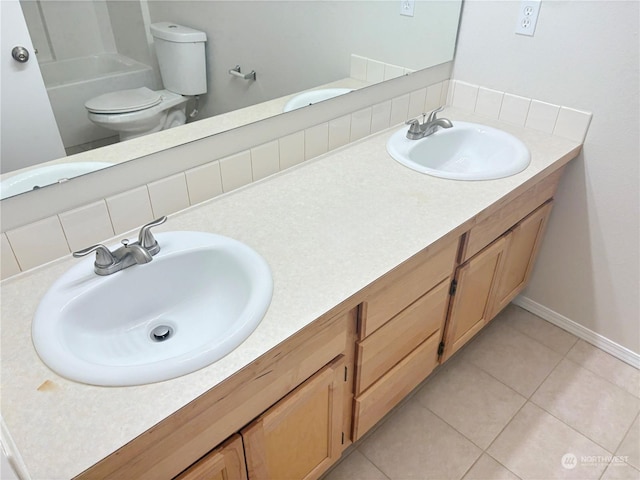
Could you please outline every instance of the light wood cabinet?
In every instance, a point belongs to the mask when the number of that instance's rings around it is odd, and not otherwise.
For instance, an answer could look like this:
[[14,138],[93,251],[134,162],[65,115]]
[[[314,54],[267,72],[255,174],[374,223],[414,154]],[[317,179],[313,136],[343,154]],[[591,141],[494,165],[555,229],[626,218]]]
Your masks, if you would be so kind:
[[324,368],[262,415],[241,432],[244,442],[249,480],[275,479],[288,480],[308,480],[317,478],[340,457],[341,450],[344,372],[344,361],[341,357]]
[[246,466],[242,438],[237,433],[219,447],[215,449],[184,472],[177,476],[175,480],[247,480]]
[[498,239],[458,267],[455,278],[455,292],[452,297],[444,340],[444,349],[441,361],[442,363],[472,338],[510,302],[527,284],[553,202],[549,200],[519,222]]

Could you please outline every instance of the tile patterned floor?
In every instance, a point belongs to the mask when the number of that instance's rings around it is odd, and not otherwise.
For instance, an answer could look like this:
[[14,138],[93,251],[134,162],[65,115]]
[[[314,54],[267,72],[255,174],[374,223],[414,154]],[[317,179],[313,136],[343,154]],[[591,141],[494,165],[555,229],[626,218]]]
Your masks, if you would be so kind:
[[427,380],[408,401],[393,412],[350,451],[340,463],[325,476],[323,480],[461,480],[531,480],[563,479],[640,480],[640,371],[628,365],[557,327],[514,305],[510,305],[478,336]]

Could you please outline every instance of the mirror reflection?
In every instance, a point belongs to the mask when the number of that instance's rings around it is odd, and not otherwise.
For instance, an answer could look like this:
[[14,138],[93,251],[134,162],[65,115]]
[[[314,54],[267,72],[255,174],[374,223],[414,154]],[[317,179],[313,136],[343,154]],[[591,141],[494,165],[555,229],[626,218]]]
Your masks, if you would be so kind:
[[[359,88],[452,60],[461,1],[417,0],[414,11],[406,12],[400,0],[245,1],[117,0],[19,0],[37,59],[41,85],[53,119],[48,128],[55,132],[50,146],[38,145],[38,153],[19,153],[3,146],[3,197],[33,188],[34,176],[38,187],[83,173],[72,165],[79,161],[100,168],[113,163],[113,154],[105,164],[97,153],[90,158],[81,153],[97,148],[107,151],[115,144],[126,141],[142,155],[280,113]],[[40,175],[33,166],[57,164],[56,172]],[[200,129],[189,125],[207,119]],[[294,94],[313,90],[309,97]],[[9,175],[14,179],[12,188],[7,185]],[[159,132],[144,140],[144,135]],[[135,153],[122,160],[136,158]]]

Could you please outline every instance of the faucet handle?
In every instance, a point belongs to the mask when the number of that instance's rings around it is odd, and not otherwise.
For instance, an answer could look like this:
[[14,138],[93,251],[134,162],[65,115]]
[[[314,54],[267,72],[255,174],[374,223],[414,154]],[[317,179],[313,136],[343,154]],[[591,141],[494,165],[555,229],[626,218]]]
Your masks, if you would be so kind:
[[410,127],[408,131],[408,135],[413,134],[419,134],[421,131],[421,125],[419,120],[414,118],[414,119],[407,120],[405,123],[406,125],[410,125]]
[[431,111],[427,120],[428,123],[435,121],[437,117],[437,113],[441,112],[444,110],[444,106],[441,106],[435,109],[436,110]]
[[162,224],[166,222],[168,217],[163,216],[150,222],[142,227],[139,233],[138,239],[138,243],[144,248],[150,251],[152,255],[156,254],[160,249],[158,243],[151,232],[151,228]]
[[78,251],[72,253],[73,257],[78,258],[83,257],[95,251],[96,255],[95,266],[101,268],[110,266],[115,263],[115,259],[111,251],[107,247],[102,244],[97,244]]

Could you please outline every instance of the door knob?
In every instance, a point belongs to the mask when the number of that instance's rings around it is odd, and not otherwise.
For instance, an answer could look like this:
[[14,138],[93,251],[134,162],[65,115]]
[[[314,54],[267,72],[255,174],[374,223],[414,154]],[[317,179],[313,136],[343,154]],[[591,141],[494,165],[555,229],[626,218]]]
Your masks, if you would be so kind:
[[21,63],[24,63],[28,61],[29,57],[29,53],[27,49],[21,46],[17,46],[13,48],[11,53],[13,58],[17,61]]

